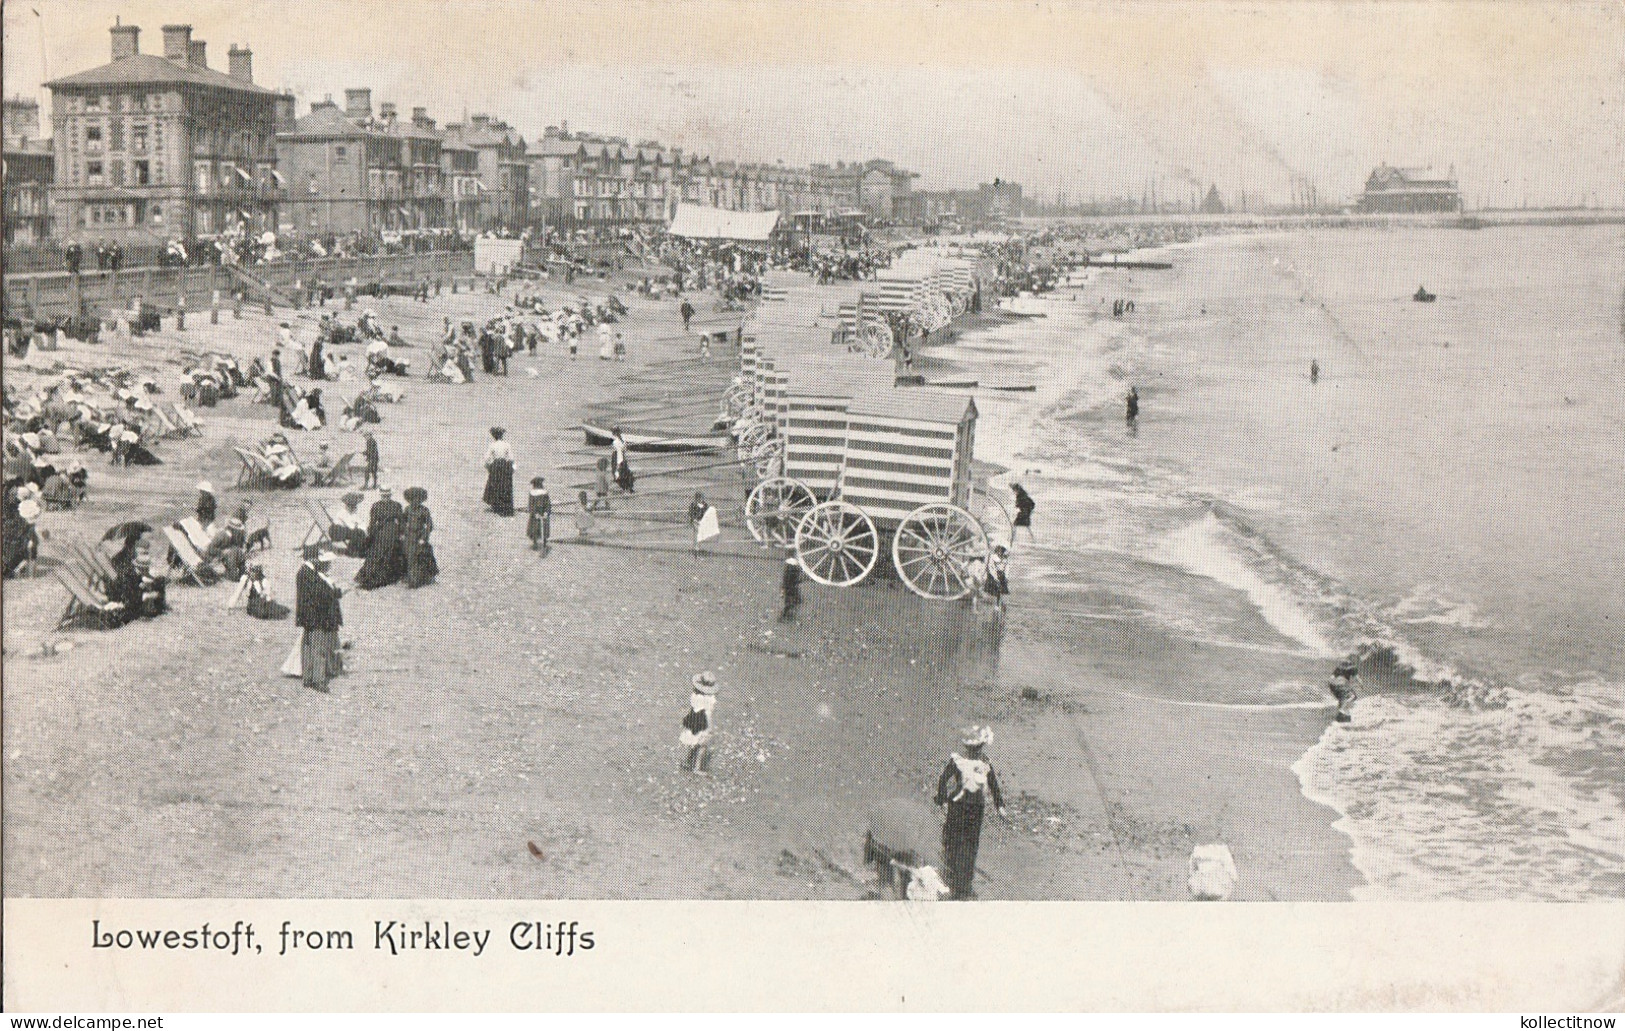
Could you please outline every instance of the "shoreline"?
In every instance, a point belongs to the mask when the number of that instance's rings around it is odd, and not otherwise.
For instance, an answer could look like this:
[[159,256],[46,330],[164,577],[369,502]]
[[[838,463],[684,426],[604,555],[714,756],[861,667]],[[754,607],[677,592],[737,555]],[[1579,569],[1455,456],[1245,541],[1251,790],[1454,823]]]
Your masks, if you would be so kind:
[[[982,898],[1182,899],[1189,846],[1215,832],[1230,840],[1243,874],[1237,898],[1348,898],[1323,812],[1287,798],[1279,756],[1321,713],[1290,709],[1271,717],[1178,704],[1163,688],[1241,661],[1138,628],[1126,637],[1112,622],[1077,618],[1046,628],[1034,595],[1015,597],[1002,637],[986,612],[925,602],[883,578],[843,592],[811,584],[797,623],[777,624],[777,558],[747,543],[723,494],[726,550],[694,560],[680,521],[666,550],[560,545],[545,559],[524,549],[523,520],[493,517],[478,503],[486,425],[506,424],[518,459],[517,482],[547,473],[558,503],[572,496],[584,413],[629,391],[626,375],[685,352],[673,303],[630,298],[628,365],[550,354],[514,358],[514,376],[460,387],[394,380],[406,401],[381,408],[385,484],[429,486],[442,574],[434,586],[345,596],[352,671],[321,697],[276,673],[294,629],[223,609],[226,588],[172,587],[170,615],[110,632],[46,633],[62,592],[47,576],[6,584],[7,895],[859,899],[862,825],[873,802],[931,788],[962,723],[989,721],[1013,819],[989,819],[982,852]],[[138,517],[182,514],[199,477],[230,485],[235,462],[228,448],[274,430],[271,409],[237,400],[204,412],[205,438],[160,444],[164,466],[124,471],[93,465],[90,506],[48,519],[60,535],[92,538],[131,501]],[[677,732],[691,672],[711,668],[721,683],[716,771],[705,779],[681,773]],[[277,598],[292,602],[293,544],[309,524],[299,500],[344,492],[256,493],[252,524],[269,515],[276,547],[262,558]],[[503,298],[468,293],[431,302],[373,301],[384,325],[402,324],[418,366],[443,315],[484,318]],[[184,346],[209,338],[244,359],[268,351],[281,313],[189,329]],[[175,355],[184,344],[171,332],[135,342],[130,357]],[[329,435],[351,449],[355,434],[292,434],[301,454]],[[51,635],[78,646],[47,659],[36,648]],[[64,835],[100,842],[96,850],[53,851]],[[1169,766],[1169,759],[1199,755],[1210,765]]]

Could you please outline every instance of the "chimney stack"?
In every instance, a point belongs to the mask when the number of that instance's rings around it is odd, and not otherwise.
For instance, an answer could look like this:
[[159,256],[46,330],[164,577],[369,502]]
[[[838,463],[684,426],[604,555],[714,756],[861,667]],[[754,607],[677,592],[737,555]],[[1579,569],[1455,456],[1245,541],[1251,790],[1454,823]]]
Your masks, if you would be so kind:
[[201,69],[206,69],[206,43],[202,41],[188,41],[188,62],[191,67]]
[[371,117],[372,112],[370,88],[353,88],[345,90],[346,101],[345,110],[346,116],[353,120],[364,120]]
[[296,96],[291,93],[277,93],[274,103],[275,131],[279,133],[290,133],[296,130]]
[[397,116],[397,110],[395,102],[381,102],[379,106],[379,115],[380,119],[386,122],[393,122]]
[[138,55],[138,42],[140,30],[138,26],[124,26],[119,23],[110,29],[112,40],[112,59],[116,61],[128,57]]
[[422,127],[432,127],[432,122],[428,117],[426,107],[421,106],[417,106],[412,109],[412,120],[414,125]]
[[491,119],[488,114],[474,114],[471,119],[472,123],[476,128],[483,129],[489,125]]
[[188,65],[190,61],[190,40],[192,25],[167,25],[162,28],[164,44],[164,57],[172,62],[182,65]]
[[245,47],[240,48],[233,43],[228,53],[228,74],[234,79],[247,83],[252,83],[252,50]]

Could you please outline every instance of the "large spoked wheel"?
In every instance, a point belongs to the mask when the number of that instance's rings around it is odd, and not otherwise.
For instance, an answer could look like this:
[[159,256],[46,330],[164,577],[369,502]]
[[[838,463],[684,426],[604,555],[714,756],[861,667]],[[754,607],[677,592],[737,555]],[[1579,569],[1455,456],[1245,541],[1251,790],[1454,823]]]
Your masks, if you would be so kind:
[[841,501],[829,501],[816,506],[803,517],[795,530],[794,547],[802,567],[813,580],[829,586],[848,586],[860,583],[873,569],[881,552],[876,527],[868,516],[855,506]]
[[988,539],[989,546],[1002,544],[1013,551],[1014,543],[1014,525],[1009,510],[998,495],[989,488],[979,488],[972,493],[969,510],[981,526]]
[[903,582],[918,595],[935,600],[952,600],[967,597],[978,585],[978,570],[984,568],[990,550],[987,537],[980,523],[965,509],[945,504],[933,504],[914,509],[901,523],[893,540],[893,561]]
[[779,476],[784,471],[785,443],[783,438],[774,436],[764,440],[752,453],[751,460],[759,478],[765,479]]
[[886,357],[890,355],[894,344],[892,329],[882,322],[870,321],[859,326],[853,345],[853,351],[871,357]]
[[751,461],[757,449],[773,435],[774,427],[769,421],[762,420],[736,425],[738,458],[742,461]]
[[746,502],[745,515],[747,528],[756,541],[781,547],[790,547],[794,542],[797,528],[802,518],[816,506],[817,502],[809,488],[797,480],[780,476],[763,479],[751,492]]
[[742,382],[736,382],[730,386],[724,395],[723,400],[730,417],[736,420],[742,416],[752,403],[754,392],[750,384]]

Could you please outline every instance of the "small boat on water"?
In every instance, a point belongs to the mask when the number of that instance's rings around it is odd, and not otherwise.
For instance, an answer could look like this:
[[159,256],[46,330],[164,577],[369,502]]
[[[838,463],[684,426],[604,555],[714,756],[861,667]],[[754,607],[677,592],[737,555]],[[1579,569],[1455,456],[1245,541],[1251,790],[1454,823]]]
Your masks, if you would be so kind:
[[1025,385],[987,385],[987,389],[1008,392],[1036,392],[1037,388],[1035,384],[1027,384]]
[[[623,431],[628,451],[648,453],[705,451],[723,448],[732,445],[732,440],[726,433],[675,435],[641,433],[634,431]],[[609,446],[613,440],[612,429],[584,422],[580,427],[589,446]]]
[[1437,295],[1427,291],[1425,286],[1419,286],[1418,290],[1413,296],[1414,301],[1422,303],[1433,303],[1436,299]]

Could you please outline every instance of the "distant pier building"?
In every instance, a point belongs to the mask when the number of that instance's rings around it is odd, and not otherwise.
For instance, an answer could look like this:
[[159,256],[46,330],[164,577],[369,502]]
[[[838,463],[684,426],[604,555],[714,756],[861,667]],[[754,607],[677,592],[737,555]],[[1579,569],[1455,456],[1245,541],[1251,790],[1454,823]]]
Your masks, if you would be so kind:
[[1368,178],[1364,192],[1356,204],[1356,210],[1363,213],[1401,214],[1408,213],[1453,213],[1462,211],[1462,199],[1453,167],[1446,178],[1431,177],[1429,169],[1397,168],[1384,164],[1377,167]]

